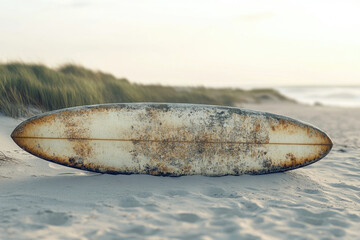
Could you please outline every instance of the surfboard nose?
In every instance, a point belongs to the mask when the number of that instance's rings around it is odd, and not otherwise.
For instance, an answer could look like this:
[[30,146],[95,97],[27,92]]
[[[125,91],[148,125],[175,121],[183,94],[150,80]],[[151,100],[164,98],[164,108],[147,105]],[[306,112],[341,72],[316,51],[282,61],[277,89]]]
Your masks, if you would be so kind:
[[328,135],[324,132],[321,133],[324,135],[324,143],[327,147],[326,152],[325,150],[324,156],[326,156],[331,150],[333,146],[333,142],[329,136],[330,135]]
[[20,124],[15,128],[11,134],[12,135],[10,135],[13,140],[19,147],[23,148],[23,147],[20,140],[23,136],[24,128],[24,124],[22,123]]
[[[310,144],[313,145],[312,150],[313,151],[310,151],[308,156],[302,159],[303,160],[303,164],[304,166],[315,162],[318,161],[326,156],[331,150],[333,146],[333,143],[331,139],[328,134],[327,134],[323,131],[317,128],[310,126],[312,127],[308,127],[313,129],[313,133],[309,135],[309,142],[314,141],[316,141]],[[303,155],[306,156],[306,154]]]
[[21,137],[23,132],[23,123],[19,124],[12,132],[11,135],[10,135],[12,139],[16,142],[16,138]]
[[11,135],[10,135],[12,139],[13,139],[20,136],[22,132],[23,128],[22,129],[22,124],[18,125],[12,132]]
[[42,130],[44,130],[44,126],[42,128],[44,115],[39,115],[28,119],[19,124],[13,131],[10,136],[16,144],[23,148],[24,146],[20,145],[22,144],[24,139],[35,137],[40,137],[43,135]]

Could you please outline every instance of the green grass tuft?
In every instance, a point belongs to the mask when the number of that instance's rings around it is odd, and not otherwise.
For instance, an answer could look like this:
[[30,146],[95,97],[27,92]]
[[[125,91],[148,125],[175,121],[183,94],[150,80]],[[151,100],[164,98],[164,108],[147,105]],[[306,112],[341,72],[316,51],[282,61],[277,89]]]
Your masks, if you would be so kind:
[[244,91],[240,89],[216,89],[199,87],[195,88],[186,88],[155,85],[145,85],[133,84],[125,79],[119,79],[110,74],[92,71],[81,66],[70,64],[64,65],[57,69],[52,69],[40,64],[9,63],[7,64],[0,64],[0,110],[7,115],[14,117],[30,115],[29,108],[35,108],[44,111],[52,110],[75,106],[94,104],[110,103],[133,102],[162,102],[185,103],[195,103],[234,106],[246,102],[255,102],[274,99],[283,100],[288,100],[273,89]]

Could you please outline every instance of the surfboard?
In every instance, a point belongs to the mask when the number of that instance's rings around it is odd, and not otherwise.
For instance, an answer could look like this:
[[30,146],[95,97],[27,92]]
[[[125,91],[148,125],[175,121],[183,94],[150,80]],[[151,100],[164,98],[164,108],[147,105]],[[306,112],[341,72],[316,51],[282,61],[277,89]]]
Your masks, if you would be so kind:
[[153,103],[123,103],[75,107],[49,112],[30,118],[16,127],[11,136],[18,146],[36,156],[49,161],[71,167],[103,173],[120,174],[145,174],[169,176],[196,175],[216,176],[248,174],[262,174],[280,172],[294,169],[314,163],[327,155],[332,147],[332,141],[323,131],[309,124],[280,115],[238,108],[218,106],[187,104]]

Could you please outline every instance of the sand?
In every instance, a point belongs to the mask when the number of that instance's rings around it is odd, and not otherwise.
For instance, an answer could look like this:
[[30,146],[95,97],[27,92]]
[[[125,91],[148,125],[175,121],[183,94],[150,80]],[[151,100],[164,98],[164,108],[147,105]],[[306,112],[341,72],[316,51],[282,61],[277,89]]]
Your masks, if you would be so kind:
[[246,105],[249,108],[282,114],[308,122],[325,130],[332,138],[335,144],[331,153],[324,159],[310,166],[284,173],[254,176],[250,175],[218,177],[188,176],[175,178],[140,175],[105,175],[68,168],[44,161],[28,154],[16,146],[9,137],[12,130],[21,120],[0,116],[0,149],[8,158],[0,154],[0,239],[184,239],[332,239],[336,238],[357,239],[360,233],[360,109],[316,107],[294,104],[278,104]]

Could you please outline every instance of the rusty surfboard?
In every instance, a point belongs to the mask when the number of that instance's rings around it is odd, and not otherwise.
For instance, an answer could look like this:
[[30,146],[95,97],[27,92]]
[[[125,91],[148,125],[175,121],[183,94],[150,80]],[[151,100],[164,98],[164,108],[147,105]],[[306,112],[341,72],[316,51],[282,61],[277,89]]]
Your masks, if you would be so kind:
[[36,156],[49,161],[67,166],[96,172],[116,174],[146,174],[168,176],[197,175],[215,176],[249,174],[266,174],[291,170],[311,164],[326,156],[332,148],[332,141],[324,132],[315,127],[291,118],[269,113],[230,107],[188,104],[152,103],[122,103],[76,107],[49,112],[30,118],[16,127],[11,136],[21,148]]

